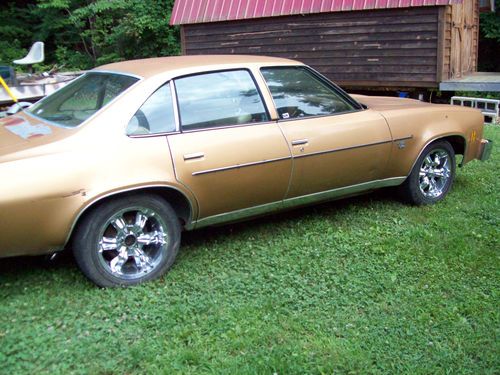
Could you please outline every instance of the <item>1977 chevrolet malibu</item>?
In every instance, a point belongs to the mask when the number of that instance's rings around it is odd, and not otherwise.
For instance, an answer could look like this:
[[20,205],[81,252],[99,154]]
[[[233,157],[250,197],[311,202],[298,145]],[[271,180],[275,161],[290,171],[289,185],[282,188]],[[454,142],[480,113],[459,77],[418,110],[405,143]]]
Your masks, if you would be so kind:
[[299,62],[277,58],[249,56],[193,56],[160,58],[116,63],[94,69],[24,111],[0,121],[0,257],[45,254],[71,248],[83,273],[96,284],[103,287],[132,285],[159,277],[171,267],[179,249],[181,231],[240,220],[284,209],[361,193],[384,187],[396,187],[405,200],[415,205],[431,204],[443,199],[452,186],[458,153],[461,166],[474,159],[487,159],[492,143],[483,138],[483,117],[478,110],[446,105],[434,105],[406,99],[349,95],[315,71]]

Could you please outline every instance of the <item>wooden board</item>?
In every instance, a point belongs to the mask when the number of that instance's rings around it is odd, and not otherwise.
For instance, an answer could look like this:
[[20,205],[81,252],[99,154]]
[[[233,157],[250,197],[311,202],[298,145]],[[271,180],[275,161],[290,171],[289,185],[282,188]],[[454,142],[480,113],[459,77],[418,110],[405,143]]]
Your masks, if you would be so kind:
[[479,17],[479,0],[464,0],[463,3],[450,6],[451,10],[451,18],[449,27],[451,31],[450,66],[450,70],[448,78],[460,78],[473,72],[477,71],[478,41]]
[[[326,13],[241,20],[200,24],[190,24],[181,26],[184,54],[248,54],[277,56],[295,59],[310,65],[344,87],[381,89],[385,87],[414,88],[424,87],[436,88],[441,80],[450,78],[454,69],[452,62],[457,59],[454,48],[453,19],[453,6],[427,7]],[[471,70],[477,67],[477,53],[471,57]],[[476,50],[478,37],[471,39]],[[469,58],[460,52],[458,60]],[[470,22],[478,22],[474,13]],[[475,3],[479,0],[463,0]]]

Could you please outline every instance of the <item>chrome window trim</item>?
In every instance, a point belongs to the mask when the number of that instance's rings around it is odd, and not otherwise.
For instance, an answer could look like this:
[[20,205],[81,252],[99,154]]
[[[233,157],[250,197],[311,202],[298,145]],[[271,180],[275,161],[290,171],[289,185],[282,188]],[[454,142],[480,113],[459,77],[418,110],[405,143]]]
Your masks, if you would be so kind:
[[149,138],[163,136],[165,136],[179,134],[181,133],[178,131],[173,131],[171,132],[164,132],[149,134],[145,134],[131,135],[125,134],[130,138]]
[[144,80],[144,77],[131,73],[118,71],[108,70],[90,70],[88,71],[87,71],[83,74],[92,73],[97,73],[114,74],[128,76],[135,78],[137,78],[139,81]]
[[[77,80],[81,79],[88,74],[98,73],[101,74],[112,74],[128,76],[139,79],[109,102],[103,107],[98,110],[92,115],[80,124],[76,126],[65,126],[43,118],[25,110],[22,111],[29,116],[53,126],[65,129],[77,129],[84,126],[95,118],[99,114],[104,110],[108,108],[116,101],[141,82],[144,78],[131,74],[121,73],[110,71],[88,71],[75,79],[71,81],[71,83]],[[52,95],[65,87],[65,85],[59,89],[48,95],[36,103],[41,103]]]
[[[175,91],[173,85],[173,80],[169,80],[156,88],[140,105],[134,114],[129,120],[125,126],[125,135],[130,138],[146,138],[162,136],[166,136],[180,133],[178,111],[177,105],[177,101],[175,95]],[[142,106],[161,88],[165,86],[165,85],[169,85],[170,90],[172,98],[171,101],[172,101],[174,120],[175,126],[175,130],[171,131],[146,134],[138,134],[136,135],[127,133],[127,129],[128,125],[131,120]]]
[[177,97],[175,84],[174,79],[173,79],[169,81],[171,92],[173,109],[174,113],[174,119],[176,128],[176,132],[181,132],[180,118],[178,102]]
[[309,194],[303,196],[290,198],[270,203],[211,216],[193,222],[185,229],[197,229],[208,226],[232,222],[251,217],[270,213],[278,210],[325,201],[341,198],[346,196],[359,194],[367,191],[384,187],[396,186],[401,184],[407,179],[405,175],[400,177],[396,177],[371,181],[354,185],[329,190],[322,192]]
[[192,133],[204,131],[227,129],[245,127],[251,126],[270,125],[276,125],[276,120],[272,120],[270,121],[254,123],[247,123],[243,124],[231,125],[217,127],[205,128],[189,130],[182,130],[181,133]]
[[[279,118],[277,121],[280,123],[296,121],[314,119],[344,115],[361,112],[359,111],[361,110],[353,110],[351,111],[347,111],[336,113],[320,115],[314,115],[302,117],[298,117],[286,119]],[[274,106],[274,102],[274,98],[273,101]]]

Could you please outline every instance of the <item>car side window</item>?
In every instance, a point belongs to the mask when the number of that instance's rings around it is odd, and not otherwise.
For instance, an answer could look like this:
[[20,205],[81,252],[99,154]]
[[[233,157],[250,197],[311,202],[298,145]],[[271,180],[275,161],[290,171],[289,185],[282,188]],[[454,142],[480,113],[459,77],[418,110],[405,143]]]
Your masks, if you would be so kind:
[[269,117],[255,83],[247,70],[233,70],[231,71],[213,72],[184,77],[175,80],[175,84],[179,109],[181,126],[183,130],[191,130],[224,126],[247,124],[269,121]]
[[127,135],[144,135],[171,132],[175,131],[176,127],[174,113],[170,84],[167,83],[154,92],[142,105],[137,111],[131,119],[127,127]]
[[261,72],[268,86],[273,98],[276,108],[281,119],[288,119],[328,115],[351,111],[355,109],[352,105],[341,97],[334,89],[321,79],[305,68],[301,67],[272,67],[270,68],[262,68]]

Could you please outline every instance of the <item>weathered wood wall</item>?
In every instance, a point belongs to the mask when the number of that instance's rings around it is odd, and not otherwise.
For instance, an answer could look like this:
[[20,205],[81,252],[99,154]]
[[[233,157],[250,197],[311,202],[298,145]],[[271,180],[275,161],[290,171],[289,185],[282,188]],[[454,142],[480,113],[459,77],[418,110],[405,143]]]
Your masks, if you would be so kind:
[[445,27],[446,31],[445,39],[447,44],[449,43],[449,51],[445,52],[450,56],[444,62],[449,64],[448,76],[443,78],[459,78],[472,72],[477,71],[478,45],[479,33],[479,0],[464,0],[462,4],[456,4],[446,7]]
[[350,88],[434,88],[444,78],[448,78],[452,72],[452,10],[450,6],[408,8],[312,14],[300,16],[288,16],[209,23],[183,25],[181,31],[183,53],[188,54],[253,54],[285,57],[299,60],[310,65],[342,86]]

